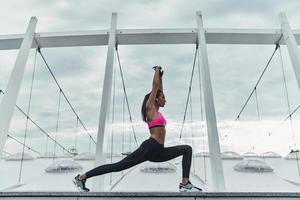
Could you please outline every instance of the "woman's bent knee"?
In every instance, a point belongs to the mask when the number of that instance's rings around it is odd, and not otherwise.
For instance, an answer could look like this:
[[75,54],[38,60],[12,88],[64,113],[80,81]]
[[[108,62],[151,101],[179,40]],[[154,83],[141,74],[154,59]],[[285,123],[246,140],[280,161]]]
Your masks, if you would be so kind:
[[189,145],[184,145],[185,151],[190,154],[192,154],[192,147]]

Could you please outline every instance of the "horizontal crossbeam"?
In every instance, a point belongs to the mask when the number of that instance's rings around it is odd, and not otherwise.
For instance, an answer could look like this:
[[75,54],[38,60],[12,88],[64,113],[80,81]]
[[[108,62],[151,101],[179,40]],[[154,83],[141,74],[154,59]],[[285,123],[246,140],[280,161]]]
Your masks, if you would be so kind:
[[[117,33],[116,36],[118,45],[135,45],[158,44],[196,44],[197,36],[196,29],[117,29]],[[281,37],[281,29],[206,29],[205,32],[207,44],[242,44],[263,45],[276,44]],[[32,49],[36,47],[36,42],[41,48],[60,47],[89,46],[102,46],[108,44],[108,40],[109,30],[96,30],[94,31],[68,32],[59,32],[37,33],[35,35],[35,41],[32,45]],[[23,38],[25,34],[15,34],[13,35],[4,35],[0,36],[0,50],[19,49]],[[300,30],[295,30],[294,33],[297,43],[300,44]],[[278,43],[282,44],[283,40]]]

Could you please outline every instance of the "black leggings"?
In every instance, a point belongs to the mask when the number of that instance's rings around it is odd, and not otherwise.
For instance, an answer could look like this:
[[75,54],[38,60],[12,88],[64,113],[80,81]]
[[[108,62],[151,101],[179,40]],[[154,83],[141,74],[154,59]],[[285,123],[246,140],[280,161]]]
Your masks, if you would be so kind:
[[146,140],[141,144],[139,148],[126,157],[120,161],[115,163],[102,165],[95,168],[87,172],[86,175],[87,178],[112,172],[116,172],[124,170],[134,166],[148,160],[154,162],[162,162],[170,160],[182,155],[183,155],[182,164],[182,178],[189,178],[192,154],[192,148],[188,145],[179,145],[171,147],[164,148],[164,145],[160,144],[154,139],[150,137],[150,138]]

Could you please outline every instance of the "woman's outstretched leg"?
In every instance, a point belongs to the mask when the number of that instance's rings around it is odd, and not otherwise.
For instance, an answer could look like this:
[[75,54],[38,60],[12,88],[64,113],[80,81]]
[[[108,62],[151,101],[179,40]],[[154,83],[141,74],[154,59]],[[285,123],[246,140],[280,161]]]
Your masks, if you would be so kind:
[[85,173],[85,179],[92,178],[90,177],[101,175],[112,172],[118,172],[127,169],[143,162],[146,161],[147,150],[141,147],[136,150],[120,161],[115,163],[102,165],[91,170]]
[[89,191],[89,189],[85,187],[85,185],[86,179],[91,178],[91,177],[101,175],[112,172],[116,172],[124,170],[134,166],[143,162],[147,160],[147,157],[148,149],[141,147],[139,147],[139,148],[126,157],[120,161],[115,163],[102,165],[95,168],[83,174],[79,175],[77,175],[73,181],[75,185],[79,188],[84,191]]

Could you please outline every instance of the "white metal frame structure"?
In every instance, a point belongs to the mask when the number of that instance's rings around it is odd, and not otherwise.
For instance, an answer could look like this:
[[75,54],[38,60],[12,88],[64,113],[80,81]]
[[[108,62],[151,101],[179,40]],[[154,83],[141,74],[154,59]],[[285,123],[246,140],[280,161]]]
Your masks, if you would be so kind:
[[217,126],[215,109],[212,88],[210,76],[209,66],[206,46],[205,31],[203,24],[202,16],[201,12],[197,12],[198,37],[198,43],[200,51],[200,58],[201,72],[202,70],[201,77],[203,88],[204,104],[206,117],[208,136],[209,147],[209,151],[211,162],[212,182],[214,186],[214,190],[219,191],[225,191],[225,182],[224,178],[222,162],[221,160],[219,139]]
[[0,106],[0,155],[2,155],[4,146],[6,142],[6,137],[9,130],[10,125],[20,88],[29,54],[31,47],[33,42],[35,29],[37,24],[37,18],[33,16],[30,20],[28,27],[21,45],[19,48],[19,52],[15,62],[13,70],[11,73],[6,90],[7,91],[2,100]]
[[[107,120],[109,117],[109,112],[111,95],[112,85],[113,70],[114,64],[116,40],[116,36],[117,14],[113,12],[112,17],[111,24],[111,28],[109,34],[109,38],[107,54],[105,73],[103,88],[101,105],[100,112],[100,116],[98,130],[97,140],[96,153],[95,162],[95,166],[98,166],[102,164],[105,164],[105,158],[103,154],[103,148],[104,136],[107,131],[106,130],[107,125],[106,127]],[[100,188],[104,189],[104,176],[99,176],[94,178],[93,183],[93,189]]]
[[[112,17],[111,26],[108,30],[73,32],[51,33],[34,33],[37,22],[35,17],[31,18],[29,25],[25,34],[6,35],[0,36],[0,50],[19,49],[19,53],[12,72],[2,101],[0,105],[0,155],[2,155],[7,133],[8,132],[23,76],[30,48],[36,48],[38,45],[40,48],[82,46],[108,46],[107,56],[100,115],[99,121],[95,165],[100,164],[103,157],[103,138],[106,133],[106,128],[108,112],[111,97],[112,75],[115,52],[115,45],[127,45],[168,44],[194,44],[198,43],[200,49],[201,57],[202,71],[204,91],[204,100],[209,142],[209,148],[211,157],[212,191],[225,191],[225,184],[222,164],[220,156],[220,150],[218,133],[212,88],[211,84],[208,59],[207,55],[206,44],[258,44],[262,45],[273,44],[283,44],[287,45],[288,50],[299,88],[300,90],[300,53],[297,45],[300,41],[300,30],[292,31],[284,12],[279,15],[281,25],[281,29],[205,29],[203,26],[202,16],[200,12],[196,12],[197,28],[185,29],[117,29],[117,14],[113,12]],[[99,179],[93,185],[94,190],[104,190],[103,179]]]

